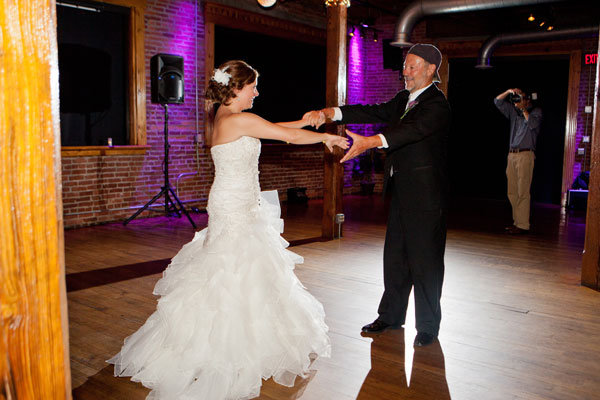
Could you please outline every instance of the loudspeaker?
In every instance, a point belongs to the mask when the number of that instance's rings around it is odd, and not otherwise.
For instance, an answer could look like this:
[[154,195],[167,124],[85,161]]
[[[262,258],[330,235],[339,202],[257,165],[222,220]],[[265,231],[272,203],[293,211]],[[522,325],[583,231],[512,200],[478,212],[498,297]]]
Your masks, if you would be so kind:
[[179,104],[184,103],[184,59],[180,56],[168,54],[157,54],[152,57],[150,62],[151,76],[151,102],[162,104]]

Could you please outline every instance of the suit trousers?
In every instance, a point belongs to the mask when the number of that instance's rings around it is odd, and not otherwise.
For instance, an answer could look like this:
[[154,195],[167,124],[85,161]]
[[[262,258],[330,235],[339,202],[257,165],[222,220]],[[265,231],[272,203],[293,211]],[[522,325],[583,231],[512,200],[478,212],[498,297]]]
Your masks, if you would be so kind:
[[507,195],[511,204],[514,224],[516,227],[527,230],[530,230],[530,189],[533,173],[535,156],[533,151],[524,151],[517,153],[509,153],[508,155],[506,172],[508,185]]
[[441,309],[440,302],[444,273],[444,257],[446,237],[446,213],[444,209],[424,210],[403,208],[398,206],[396,196],[396,188],[392,187],[393,193],[389,214],[384,249],[384,292],[378,309],[379,319],[391,325],[399,326],[405,323],[410,292],[414,288],[416,327],[418,332],[424,332],[437,336],[441,319]]

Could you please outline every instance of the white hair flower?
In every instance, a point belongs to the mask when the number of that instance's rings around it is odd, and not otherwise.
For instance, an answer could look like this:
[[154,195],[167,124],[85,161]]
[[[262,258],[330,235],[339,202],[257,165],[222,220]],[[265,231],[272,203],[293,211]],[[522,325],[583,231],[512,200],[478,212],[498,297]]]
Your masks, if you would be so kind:
[[213,80],[224,86],[227,86],[231,78],[232,77],[230,73],[226,72],[225,73],[225,69],[223,70],[217,68],[214,72],[212,79]]

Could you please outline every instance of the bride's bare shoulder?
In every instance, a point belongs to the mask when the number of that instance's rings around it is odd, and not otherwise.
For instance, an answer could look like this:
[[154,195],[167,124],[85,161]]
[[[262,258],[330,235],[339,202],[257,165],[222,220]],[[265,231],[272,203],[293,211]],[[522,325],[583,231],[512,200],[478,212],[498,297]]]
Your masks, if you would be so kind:
[[222,122],[228,124],[242,124],[244,125],[248,123],[253,122],[264,121],[263,119],[255,114],[248,112],[243,112],[239,113],[236,113],[225,116],[222,118]]
[[213,133],[213,146],[235,141],[241,137],[246,135],[246,127],[254,121],[263,120],[256,115],[251,113],[244,112],[242,113],[235,113],[220,117],[215,122]]

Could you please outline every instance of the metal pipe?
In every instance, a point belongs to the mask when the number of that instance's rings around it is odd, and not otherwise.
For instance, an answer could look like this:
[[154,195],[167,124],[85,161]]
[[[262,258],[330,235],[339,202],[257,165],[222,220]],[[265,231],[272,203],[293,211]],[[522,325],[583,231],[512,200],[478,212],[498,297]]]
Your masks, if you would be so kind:
[[192,172],[182,173],[177,176],[175,186],[176,190],[176,194],[179,198],[179,190],[178,192],[179,186],[179,179],[185,176],[189,176],[198,174],[198,171],[195,172]]
[[563,0],[415,0],[407,6],[397,20],[395,30],[395,35],[391,44],[398,47],[407,47],[413,45],[410,41],[410,36],[416,24],[425,16],[486,10],[491,9],[530,5],[557,2]]
[[599,26],[592,26],[590,27],[585,27],[566,29],[559,29],[551,31],[535,32],[527,32],[504,34],[498,34],[487,39],[482,45],[479,52],[476,68],[483,69],[491,68],[490,59],[495,48],[503,44],[523,43],[572,38],[584,36],[592,34],[598,34]]

